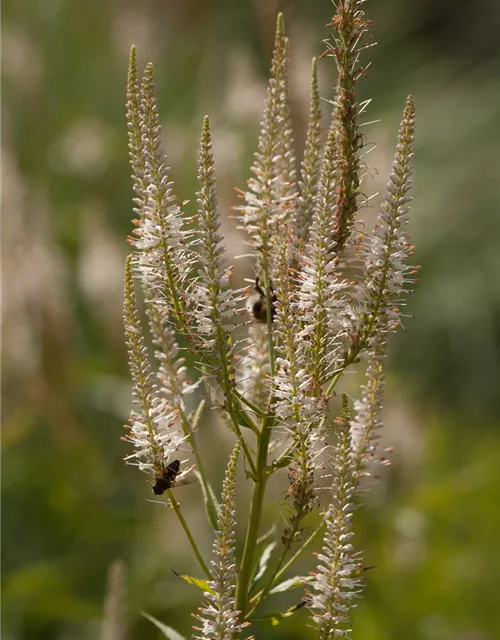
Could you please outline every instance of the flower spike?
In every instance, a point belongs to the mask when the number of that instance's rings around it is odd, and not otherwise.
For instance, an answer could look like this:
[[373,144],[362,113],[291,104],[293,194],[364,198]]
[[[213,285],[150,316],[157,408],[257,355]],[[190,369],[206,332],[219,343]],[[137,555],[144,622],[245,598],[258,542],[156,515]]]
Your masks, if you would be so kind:
[[132,377],[134,402],[138,409],[130,414],[130,433],[125,439],[131,442],[137,450],[126,459],[135,459],[140,469],[158,476],[162,474],[165,460],[169,460],[177,451],[186,439],[176,430],[176,414],[170,410],[166,400],[160,396],[149,361],[136,306],[132,275],[132,257],[128,256],[126,263],[125,282],[124,320],[129,358],[129,365]]
[[193,262],[192,251],[187,250],[193,231],[184,229],[185,221],[173,191],[173,184],[169,179],[169,171],[161,149],[161,133],[155,89],[154,68],[150,62],[146,68],[140,89],[140,126],[141,138],[140,143],[141,159],[136,163],[139,168],[143,167],[143,177],[136,179],[139,198],[135,201],[140,207],[138,225],[135,233],[137,237],[131,242],[137,251],[137,272],[146,287],[153,286],[158,292],[156,301],[165,319],[172,317],[181,331],[188,333],[190,328],[188,306],[183,290],[184,283],[191,273]]
[[201,348],[211,355],[215,355],[220,366],[219,373],[226,391],[234,382],[234,373],[232,369],[233,346],[231,336],[232,320],[238,309],[238,305],[241,300],[232,289],[228,288],[231,273],[231,269],[225,266],[223,236],[219,233],[220,225],[217,196],[215,188],[214,167],[209,119],[206,115],[203,122],[199,159],[198,178],[201,187],[198,193],[198,220],[197,239],[199,266],[198,276],[191,294],[196,306],[193,312],[197,327],[197,340]]
[[328,43],[325,54],[334,57],[337,66],[338,76],[334,106],[332,128],[335,132],[337,151],[336,222],[335,231],[336,253],[340,256],[351,240],[355,214],[358,208],[357,200],[360,183],[360,163],[359,152],[362,146],[362,137],[359,131],[359,108],[356,97],[356,84],[367,69],[359,65],[360,53],[364,47],[362,37],[370,31],[370,23],[364,19],[363,0],[339,0],[336,5],[336,13],[331,23],[333,30],[333,41]]
[[351,352],[358,351],[370,347],[377,334],[394,331],[400,324],[401,308],[405,303],[403,296],[406,284],[413,284],[416,267],[406,264],[413,251],[406,228],[409,222],[409,210],[412,168],[413,144],[415,125],[415,109],[413,97],[409,95],[399,131],[397,148],[383,204],[372,234],[366,237],[362,253],[365,263],[365,296],[367,301],[360,325],[360,330],[351,347]]
[[357,594],[359,582],[359,555],[355,554],[351,540],[353,536],[351,521],[354,507],[353,498],[355,488],[354,481],[353,464],[349,428],[350,417],[347,397],[344,393],[342,400],[342,414],[338,422],[338,438],[333,466],[334,479],[332,488],[331,501],[325,517],[326,531],[324,536],[322,552],[317,555],[319,563],[316,572],[312,575],[311,584],[314,590],[310,604],[313,614],[313,618],[318,628],[318,640],[329,640],[335,637],[347,637],[349,632],[349,614],[354,605],[352,601]]
[[314,203],[317,195],[320,172],[321,148],[321,135],[322,131],[320,101],[318,86],[316,57],[312,62],[311,94],[309,118],[304,154],[301,169],[301,176],[299,184],[299,194],[293,216],[294,249],[300,253],[302,253],[308,240]]
[[200,640],[231,640],[237,638],[242,630],[249,623],[239,624],[238,619],[239,613],[235,607],[235,557],[234,553],[235,533],[235,473],[240,447],[238,442],[234,449],[226,470],[221,499],[221,507],[219,521],[219,530],[213,546],[213,552],[214,558],[211,563],[213,577],[208,583],[210,591],[205,592],[206,603],[195,617],[202,622],[202,627],[193,627],[200,635],[193,636]]
[[243,194],[247,203],[238,209],[242,212],[243,227],[248,232],[252,245],[266,255],[277,240],[287,235],[287,224],[296,195],[295,157],[289,107],[288,70],[288,40],[285,36],[283,14],[278,14],[274,52],[266,102],[262,120],[258,146],[252,171],[255,175],[248,182],[249,189]]

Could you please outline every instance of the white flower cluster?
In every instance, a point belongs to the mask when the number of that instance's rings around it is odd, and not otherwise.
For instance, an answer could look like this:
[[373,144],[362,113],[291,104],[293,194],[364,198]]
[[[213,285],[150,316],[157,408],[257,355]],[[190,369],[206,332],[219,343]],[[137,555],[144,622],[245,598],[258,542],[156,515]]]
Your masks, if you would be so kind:
[[326,530],[323,540],[322,552],[317,555],[319,564],[310,581],[313,591],[310,604],[319,631],[317,639],[328,640],[333,637],[345,637],[349,634],[350,612],[353,606],[352,600],[358,595],[359,586],[360,558],[355,552],[351,540],[353,536],[352,528],[353,502],[355,487],[355,478],[349,430],[349,416],[347,398],[343,399],[343,414],[338,425],[338,437],[333,467],[333,478],[331,501],[324,518]]
[[[360,589],[360,556],[353,547],[351,522],[355,497],[372,463],[386,463],[378,444],[383,402],[387,335],[401,323],[401,307],[416,270],[406,264],[413,251],[407,232],[415,119],[413,97],[407,99],[384,203],[373,231],[359,232],[358,211],[363,138],[359,132],[359,116],[364,107],[357,102],[355,86],[365,71],[358,60],[369,25],[364,19],[361,0],[338,2],[332,24],[335,36],[325,52],[336,59],[338,82],[329,132],[323,145],[315,60],[312,69],[310,115],[304,157],[297,181],[288,92],[288,43],[281,14],[278,19],[273,62],[258,147],[239,218],[255,256],[255,289],[247,304],[254,323],[243,340],[236,318],[242,307],[243,290],[231,288],[231,269],[226,262],[217,196],[209,119],[203,121],[198,168],[197,213],[188,220],[176,198],[160,146],[160,130],[152,64],[147,66],[139,88],[134,50],[131,55],[127,108],[130,156],[135,194],[136,231],[126,269],[124,317],[135,406],[127,439],[135,449],[127,458],[155,476],[158,494],[183,475],[176,451],[188,445],[192,448],[209,520],[215,532],[212,564],[206,564],[175,499],[168,495],[207,579],[204,605],[199,610],[199,640],[235,640],[253,613],[276,589],[277,581],[300,553],[288,555],[301,536],[307,516],[319,503],[317,487],[322,468],[332,469],[330,485],[321,494],[330,496],[321,521],[325,531],[317,568],[308,581],[313,593],[306,597],[320,640],[349,635],[350,613]],[[216,394],[212,395],[238,442],[226,470],[220,508],[206,475],[196,441],[197,418],[187,414],[183,397],[195,388],[187,379],[185,362],[177,341],[178,333]],[[257,542],[269,476],[288,466],[287,517],[281,537],[282,553],[274,568],[267,568],[275,540],[262,552]],[[240,449],[248,479],[254,483],[247,532],[239,568],[235,552],[235,470]],[[351,417],[347,396],[343,393],[341,418],[331,419],[338,383],[347,369],[362,358],[368,359],[367,376]],[[133,275],[141,283],[158,372],[150,366],[135,301]],[[244,357],[236,351],[244,343]]]
[[125,439],[133,444],[135,451],[125,459],[129,460],[134,459],[141,470],[160,476],[166,460],[176,453],[186,439],[176,428],[176,412],[171,411],[165,398],[161,397],[154,374],[150,365],[135,305],[135,298],[133,286],[131,258],[127,262],[125,289],[124,319],[129,357],[129,362],[133,383],[133,398],[138,411],[131,411],[129,433]]
[[199,631],[201,635],[193,636],[201,640],[231,640],[238,634],[246,624],[239,624],[238,619],[239,613],[235,607],[235,533],[235,473],[239,450],[239,444],[235,449],[228,464],[223,487],[219,520],[219,529],[213,547],[213,554],[214,558],[211,563],[212,578],[208,583],[210,591],[205,592],[206,604],[199,609],[199,614],[195,616],[202,623],[202,627],[195,627],[195,631]]

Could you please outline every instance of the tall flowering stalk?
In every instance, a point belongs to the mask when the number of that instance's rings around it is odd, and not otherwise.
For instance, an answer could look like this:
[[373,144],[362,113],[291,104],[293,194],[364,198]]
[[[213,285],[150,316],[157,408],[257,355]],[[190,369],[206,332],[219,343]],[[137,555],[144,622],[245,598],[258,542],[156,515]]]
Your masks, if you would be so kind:
[[303,251],[309,236],[309,229],[312,221],[311,216],[316,198],[319,183],[321,155],[322,150],[321,139],[322,131],[320,101],[317,73],[317,62],[314,57],[312,64],[310,109],[308,127],[299,183],[299,192],[297,202],[292,214],[294,239],[295,247],[299,254]]
[[[363,59],[370,23],[365,19],[361,0],[339,0],[331,24],[333,33],[323,57],[334,57],[337,75],[330,126],[323,140],[316,60],[312,61],[311,98],[305,150],[298,179],[290,114],[288,78],[288,43],[282,14],[278,17],[271,73],[255,158],[246,190],[240,191],[239,222],[254,253],[255,290],[249,294],[247,336],[242,339],[241,310],[244,290],[234,286],[231,267],[227,264],[215,183],[215,167],[208,116],[203,120],[198,167],[197,214],[187,219],[174,192],[160,144],[160,128],[152,65],[147,65],[141,83],[138,78],[135,50],[131,52],[127,97],[127,114],[136,221],[126,268],[124,317],[135,405],[126,439],[135,449],[126,457],[152,476],[154,493],[166,494],[186,534],[205,579],[183,576],[204,591],[204,603],[197,616],[196,638],[236,639],[256,615],[265,620],[264,605],[274,594],[305,583],[304,604],[308,605],[319,639],[349,636],[351,611],[361,591],[360,550],[356,549],[351,525],[357,497],[373,464],[386,463],[386,452],[380,450],[388,337],[399,327],[407,293],[417,270],[407,263],[412,254],[408,231],[415,112],[413,97],[407,99],[387,191],[374,229],[359,233],[361,153],[360,116],[365,106],[357,97],[358,85],[369,66]],[[203,404],[193,416],[186,411],[185,395],[196,390],[202,379],[210,383],[212,402],[231,429],[236,445],[226,470],[220,504],[216,498],[197,443],[196,430]],[[191,471],[191,451],[214,537],[213,560],[207,562],[176,498],[176,488]],[[252,486],[250,502],[244,507],[246,534],[241,549],[235,537],[236,472],[240,450],[246,479]],[[270,533],[262,536],[269,478],[284,469],[283,509]],[[331,420],[345,372],[364,358],[367,377],[351,407],[344,393],[339,419]],[[157,368],[151,365],[136,305],[134,277],[142,290]],[[292,575],[293,563],[322,538],[315,569],[308,578]],[[179,335],[203,376],[189,383]],[[296,614],[298,605],[271,616],[274,623]],[[351,273],[362,274],[354,283]],[[313,523],[309,536],[303,533]]]
[[406,228],[409,222],[409,204],[412,199],[409,194],[411,187],[413,145],[415,126],[415,108],[413,96],[408,96],[399,131],[397,147],[383,204],[373,233],[366,236],[361,252],[365,265],[364,293],[365,299],[361,307],[359,329],[353,339],[348,358],[349,363],[364,349],[369,349],[379,334],[395,330],[400,325],[401,307],[405,305],[405,286],[413,284],[417,268],[406,263],[413,251]]
[[194,281],[191,296],[194,303],[197,331],[197,338],[205,352],[215,355],[215,361],[220,367],[219,376],[226,391],[234,384],[234,373],[232,365],[233,350],[230,329],[232,320],[237,312],[240,299],[228,286],[230,280],[231,270],[224,265],[224,253],[223,238],[219,232],[220,225],[214,175],[214,168],[209,117],[204,118],[200,150],[198,178],[201,186],[198,196],[198,227],[197,231],[199,263],[198,278]]
[[366,381],[361,390],[361,398],[354,402],[355,416],[351,423],[351,443],[357,484],[360,485],[363,477],[370,475],[369,469],[375,464],[386,461],[384,453],[379,450],[378,442],[383,424],[381,413],[383,407],[385,390],[385,376],[384,369],[386,358],[386,347],[385,336],[379,334],[373,348],[370,356],[366,373]]
[[370,23],[364,19],[363,1],[349,0],[340,0],[337,4],[337,11],[331,23],[334,31],[331,41],[327,41],[327,50],[324,55],[333,56],[338,72],[338,77],[331,130],[335,133],[338,171],[335,192],[336,201],[335,230],[335,237],[337,248],[337,254],[341,254],[351,239],[355,215],[357,211],[360,180],[360,164],[359,152],[362,146],[362,137],[359,132],[359,108],[356,95],[356,85],[368,67],[360,62],[361,51],[368,46],[364,39],[370,31]]
[[272,67],[255,160],[252,169],[253,176],[248,182],[248,190],[242,194],[246,203],[241,208],[243,226],[248,233],[252,245],[260,250],[263,257],[262,267],[267,272],[268,266],[265,259],[272,247],[286,234],[288,221],[296,195],[295,180],[295,162],[289,104],[288,75],[288,40],[285,35],[284,20],[281,13],[278,18]]
[[127,115],[129,131],[129,151],[134,189],[136,194],[134,211],[138,217],[135,221],[135,238],[129,239],[137,252],[136,268],[145,289],[152,288],[154,294],[149,296],[163,316],[172,318],[183,332],[189,332],[188,304],[184,290],[184,284],[191,272],[192,256],[185,249],[192,232],[186,227],[180,206],[173,192],[173,184],[169,179],[168,168],[161,149],[161,129],[155,92],[154,69],[152,64],[147,65],[140,87],[137,78],[135,48],[131,49],[127,96]]
[[163,461],[174,456],[185,439],[175,428],[175,413],[171,411],[167,402],[160,394],[148,356],[137,311],[132,276],[132,259],[128,257],[125,276],[125,291],[124,320],[129,358],[129,365],[132,376],[134,400],[137,410],[132,411],[130,421],[130,433],[126,438],[135,446],[135,452],[127,459],[134,459],[141,470],[149,471],[160,476],[163,468]]
[[322,551],[317,556],[319,563],[317,569],[312,575],[311,585],[314,591],[310,603],[318,629],[317,640],[327,640],[336,636],[345,637],[349,631],[349,614],[352,607],[352,600],[357,594],[359,583],[359,555],[355,553],[352,543],[353,533],[352,529],[353,501],[355,486],[355,477],[350,437],[350,415],[347,397],[343,395],[342,414],[337,423],[338,430],[335,455],[333,461],[333,479],[330,502],[325,515],[325,532]]
[[202,628],[194,627],[201,634],[193,636],[201,640],[205,639],[214,640],[229,640],[239,634],[244,625],[238,623],[239,612],[235,609],[235,586],[236,582],[235,559],[235,528],[236,524],[235,513],[235,479],[236,465],[240,448],[237,444],[228,464],[221,497],[221,507],[218,532],[213,547],[212,578],[208,583],[209,590],[205,592],[206,605],[199,609],[199,613],[196,617],[202,622]]

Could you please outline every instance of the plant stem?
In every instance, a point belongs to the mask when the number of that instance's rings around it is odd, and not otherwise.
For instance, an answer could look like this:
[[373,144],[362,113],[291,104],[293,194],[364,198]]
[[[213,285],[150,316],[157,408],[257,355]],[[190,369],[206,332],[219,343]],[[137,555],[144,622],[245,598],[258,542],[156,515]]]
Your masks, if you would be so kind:
[[248,463],[250,467],[251,473],[255,481],[257,482],[258,471],[255,465],[249,450],[246,442],[242,434],[236,417],[236,413],[234,407],[226,407],[231,419],[235,432],[241,445]]
[[263,425],[260,437],[257,458],[257,469],[252,496],[249,519],[237,587],[236,596],[236,608],[240,611],[241,620],[245,618],[249,588],[252,574],[254,555],[260,524],[262,512],[263,502],[268,476],[266,468],[267,462],[267,455],[273,421],[270,417],[266,417],[263,422]]
[[236,389],[234,389],[234,393],[238,399],[241,403],[246,405],[251,411],[261,418],[265,418],[265,412],[250,401],[244,397],[245,396]]
[[258,428],[250,417],[241,407],[237,407],[236,410],[237,415],[246,426],[257,436],[259,436],[260,432]]
[[199,451],[196,441],[194,432],[188,419],[183,410],[181,410],[180,414],[183,431],[186,436],[194,454],[200,478],[204,488],[204,495],[206,496],[209,503],[207,507],[212,527],[217,531],[218,525],[218,510],[215,502],[214,495],[207,477],[204,466],[203,459]]
[[[259,604],[265,597],[270,590],[274,584],[276,577],[282,566],[285,560],[287,554],[290,549],[290,546],[285,546],[279,559],[273,571],[266,584],[260,593],[260,597],[255,604],[249,615],[257,608]],[[293,525],[290,536],[290,540],[293,540],[294,535],[296,534],[299,526],[299,520]]]
[[179,504],[175,499],[172,491],[170,488],[167,492],[170,502],[180,522],[189,541],[201,568],[202,568],[208,579],[212,578],[211,574],[192,535],[188,525],[184,517]]
[[280,570],[280,566],[284,559],[285,554],[282,555],[274,572],[271,579],[262,590],[255,595],[249,602],[253,606],[247,617],[250,617],[257,609],[268,593],[274,585],[288,570],[293,564],[314,540],[323,529],[323,525],[321,523],[312,533],[298,550]]
[[299,549],[282,568],[276,575],[276,580],[279,580],[288,570],[306,549],[314,540],[320,532],[322,532],[324,528],[324,524],[320,524],[306,540],[302,546]]

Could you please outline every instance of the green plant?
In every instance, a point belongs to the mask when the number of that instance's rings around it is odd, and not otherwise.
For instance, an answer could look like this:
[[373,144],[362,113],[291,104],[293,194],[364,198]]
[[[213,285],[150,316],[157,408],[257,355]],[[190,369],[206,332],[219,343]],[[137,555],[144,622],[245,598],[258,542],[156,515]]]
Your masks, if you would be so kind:
[[[417,270],[406,263],[412,252],[406,231],[415,115],[413,98],[407,100],[387,192],[374,230],[360,231],[359,212],[365,202],[360,191],[365,146],[359,120],[368,103],[358,103],[355,87],[368,68],[360,59],[370,30],[359,1],[338,1],[325,54],[335,59],[338,77],[331,123],[323,146],[320,104],[315,60],[312,65],[311,106],[304,158],[297,178],[288,96],[288,43],[281,14],[278,18],[273,63],[257,152],[247,190],[240,192],[239,224],[247,233],[255,260],[256,286],[246,302],[251,317],[243,344],[237,338],[246,289],[231,289],[231,268],[226,266],[216,193],[209,118],[204,119],[200,144],[198,213],[188,218],[174,194],[160,146],[160,127],[154,88],[153,66],[149,63],[139,86],[134,47],[130,59],[127,110],[137,220],[126,269],[124,317],[136,408],[131,417],[128,439],[135,448],[128,460],[155,478],[155,493],[165,492],[182,524],[205,578],[194,581],[205,590],[205,604],[199,611],[198,638],[236,638],[272,595],[303,584],[307,592],[301,603],[309,607],[320,639],[348,635],[352,600],[360,594],[361,555],[353,545],[351,520],[356,494],[365,488],[373,466],[387,460],[378,443],[383,400],[387,334],[397,330],[408,285]],[[196,429],[202,409],[189,416],[183,398],[199,384],[189,385],[177,340],[180,334],[199,364],[215,405],[225,415],[236,440],[227,468],[221,504],[217,500],[196,444]],[[193,469],[175,460],[193,453],[215,539],[211,564],[203,556],[176,500],[174,489]],[[267,546],[257,545],[269,477],[287,467],[290,514],[281,536],[282,549],[273,560],[274,539]],[[243,457],[248,480],[253,486],[245,543],[241,553],[234,546],[235,473],[238,457]],[[366,382],[352,408],[344,392],[340,418],[331,418],[334,396],[346,370],[363,359],[367,361]],[[286,577],[298,557],[321,535],[323,542],[316,569],[310,576]],[[135,299],[134,277],[141,283],[158,370],[150,364]],[[311,534],[303,540],[304,521],[313,510],[321,513]],[[329,481],[323,506],[315,490],[325,467]],[[280,616],[289,617],[298,609],[296,605]]]

